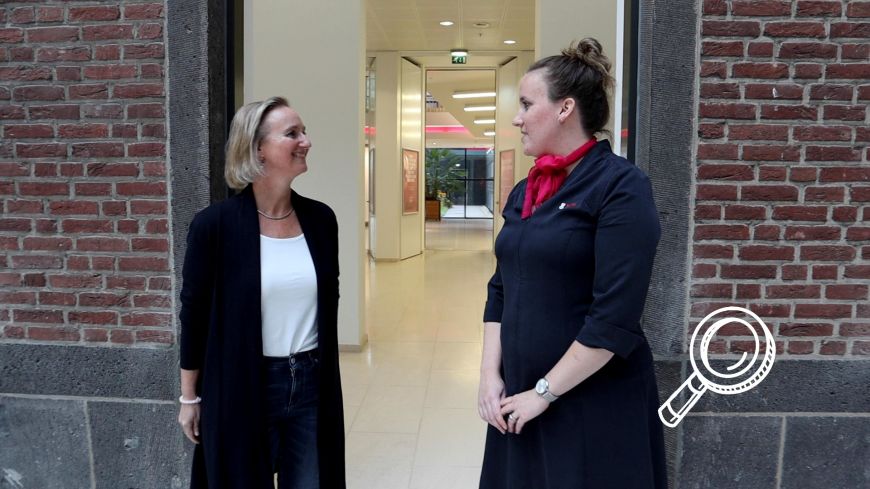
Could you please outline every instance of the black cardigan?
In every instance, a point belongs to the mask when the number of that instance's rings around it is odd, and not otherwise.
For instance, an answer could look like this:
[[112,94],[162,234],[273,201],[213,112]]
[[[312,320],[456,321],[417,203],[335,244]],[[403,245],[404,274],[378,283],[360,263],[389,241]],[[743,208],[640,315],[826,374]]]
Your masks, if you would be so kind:
[[[215,489],[272,487],[273,481],[268,453],[261,381],[262,346],[260,296],[260,245],[258,217],[252,188],[248,186],[241,193],[205,209],[195,216],[189,228],[181,294],[180,366],[184,369],[200,369],[198,394],[203,398],[200,425],[201,442],[194,451],[191,488]],[[338,281],[338,228],[335,215],[328,205],[293,193],[291,199],[311,253],[317,277],[318,299],[317,328],[321,362],[318,431],[318,451],[320,463],[320,488],[345,488],[343,407],[339,372],[337,335]]]

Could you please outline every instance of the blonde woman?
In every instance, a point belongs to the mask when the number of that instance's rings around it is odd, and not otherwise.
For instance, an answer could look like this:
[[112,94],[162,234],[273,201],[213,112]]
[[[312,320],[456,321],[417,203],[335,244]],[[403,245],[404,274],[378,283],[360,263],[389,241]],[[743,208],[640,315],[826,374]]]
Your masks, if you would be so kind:
[[198,213],[190,225],[181,296],[181,405],[178,419],[186,436],[195,444],[191,488],[272,488],[276,473],[280,489],[345,488],[343,415],[337,346],[338,268],[338,228],[334,212],[326,205],[292,191],[293,180],[308,169],[307,156],[312,145],[299,114],[283,98],[276,97],[245,105],[234,116],[227,145],[226,182],[239,193]]

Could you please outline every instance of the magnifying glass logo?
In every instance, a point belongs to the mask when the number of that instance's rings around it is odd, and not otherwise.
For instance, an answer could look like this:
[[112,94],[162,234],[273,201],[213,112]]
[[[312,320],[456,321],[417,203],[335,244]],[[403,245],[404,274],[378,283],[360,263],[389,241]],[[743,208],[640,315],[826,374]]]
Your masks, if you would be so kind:
[[[693,371],[689,377],[662,405],[658,411],[661,420],[667,427],[676,427],[707,390],[726,395],[738,394],[750,390],[759,384],[770,371],[775,359],[776,352],[774,339],[767,326],[756,314],[745,308],[729,306],[717,310],[707,315],[697,326],[692,336],[690,346],[690,359]],[[735,323],[746,328],[754,338],[754,347],[750,362],[746,351],[736,363],[725,367],[724,373],[710,365],[709,352],[710,343],[722,327]],[[704,326],[718,315],[723,313],[731,313],[715,321],[705,331]],[[753,318],[754,324],[739,317],[733,317],[737,312]],[[759,329],[764,338],[764,347],[763,358],[759,361],[759,354],[762,350]],[[688,399],[681,406],[679,397],[685,392]],[[699,357],[704,368],[699,368],[696,356],[696,345]],[[698,334],[704,331],[698,343]]]

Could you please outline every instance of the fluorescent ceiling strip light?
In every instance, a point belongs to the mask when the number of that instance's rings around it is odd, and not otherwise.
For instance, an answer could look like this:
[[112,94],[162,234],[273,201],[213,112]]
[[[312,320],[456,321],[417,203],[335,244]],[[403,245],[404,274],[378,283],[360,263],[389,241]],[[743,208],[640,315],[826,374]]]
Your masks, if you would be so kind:
[[468,105],[464,107],[464,112],[473,112],[492,111],[496,111],[496,106],[490,106],[486,105],[474,106]]
[[491,91],[474,91],[472,92],[456,92],[451,96],[455,99],[480,98],[495,97],[497,92]]
[[475,119],[473,124],[480,124],[478,125],[487,124],[493,124],[496,122],[495,119]]

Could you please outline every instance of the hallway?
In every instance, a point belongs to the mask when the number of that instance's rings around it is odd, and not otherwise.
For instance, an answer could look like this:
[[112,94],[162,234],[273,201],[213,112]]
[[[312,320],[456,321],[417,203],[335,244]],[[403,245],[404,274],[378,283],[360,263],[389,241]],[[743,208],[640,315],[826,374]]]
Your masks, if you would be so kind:
[[362,353],[341,353],[347,437],[347,476],[349,488],[408,489],[477,488],[486,426],[477,413],[476,404],[482,334],[482,313],[486,295],[486,284],[496,264],[491,251],[426,251],[423,255],[399,262],[370,263],[367,273],[366,301],[369,341]]

